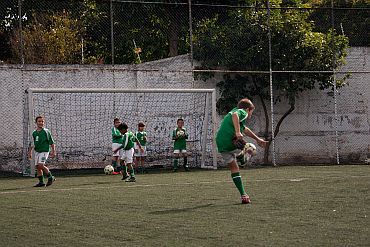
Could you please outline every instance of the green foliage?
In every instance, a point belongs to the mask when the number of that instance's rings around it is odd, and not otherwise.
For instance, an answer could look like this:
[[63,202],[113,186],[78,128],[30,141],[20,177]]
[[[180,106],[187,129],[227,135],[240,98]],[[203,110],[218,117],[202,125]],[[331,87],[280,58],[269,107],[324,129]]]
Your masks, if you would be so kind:
[[[202,67],[209,68],[220,68],[232,70],[238,70],[269,71],[268,28],[268,16],[266,10],[252,9],[229,9],[227,20],[219,18],[217,14],[212,17],[199,21],[196,26],[194,52],[194,57],[202,63]],[[311,12],[291,9],[272,9],[270,17],[272,52],[272,70],[287,71],[313,71],[331,71],[344,63],[348,41],[346,37],[339,35],[332,30],[326,33],[314,32],[314,24],[308,20]],[[267,75],[256,74],[240,74],[236,76],[226,75],[223,81],[218,84],[221,98],[218,102],[218,109],[220,113],[224,113],[233,107],[237,99],[248,96],[252,97],[257,96],[267,99],[269,95],[269,81]],[[274,89],[280,91],[279,95],[286,97],[293,106],[296,99],[300,92],[318,87],[321,89],[333,87],[333,79],[329,73],[276,73],[274,77]],[[272,2],[273,6],[279,7],[279,1]],[[343,86],[342,80],[337,86]],[[334,57],[336,63],[332,63]]]
[[[370,37],[369,33],[370,17],[370,1],[366,0],[336,0],[334,3],[333,17],[334,15],[334,29],[339,32],[345,35],[349,38],[349,42],[351,46],[370,46]],[[332,28],[332,13],[330,9],[316,9],[309,18],[317,24],[314,30],[321,32],[326,32]],[[316,7],[331,7],[331,0],[311,0],[309,5]]]
[[[31,64],[54,64],[75,63],[79,63],[80,59],[81,43],[80,39],[81,29],[78,20],[72,18],[68,13],[65,12],[58,15],[51,15],[47,14],[41,15],[33,14],[33,21],[28,25],[24,27],[22,31],[24,43],[24,53],[26,61],[24,62]],[[11,47],[19,62],[20,53],[19,48],[19,32],[15,32],[11,41]]]

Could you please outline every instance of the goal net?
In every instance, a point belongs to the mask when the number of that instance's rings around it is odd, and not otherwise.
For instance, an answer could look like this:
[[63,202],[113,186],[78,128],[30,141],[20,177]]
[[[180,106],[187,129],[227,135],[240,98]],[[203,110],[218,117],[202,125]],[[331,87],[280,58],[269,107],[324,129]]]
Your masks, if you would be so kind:
[[[183,118],[189,137],[187,141],[188,160],[191,167],[211,168],[216,169],[217,165],[214,140],[216,111],[215,98],[215,89],[78,89],[52,88],[54,89],[31,88],[28,91],[28,117],[29,125],[25,143],[32,143],[31,133],[35,128],[35,118],[40,115],[45,117],[45,128],[49,129],[56,143],[57,151],[57,158],[47,160],[49,168],[58,169],[101,168],[110,163],[112,153],[111,148],[112,139],[111,132],[113,125],[113,119],[117,117],[129,126],[129,131],[136,132],[138,123],[143,121],[148,136],[146,166],[155,166],[168,167],[172,165],[173,149],[172,131],[177,127],[176,122],[178,118]],[[23,169],[25,174],[34,175],[34,162],[25,160]]]

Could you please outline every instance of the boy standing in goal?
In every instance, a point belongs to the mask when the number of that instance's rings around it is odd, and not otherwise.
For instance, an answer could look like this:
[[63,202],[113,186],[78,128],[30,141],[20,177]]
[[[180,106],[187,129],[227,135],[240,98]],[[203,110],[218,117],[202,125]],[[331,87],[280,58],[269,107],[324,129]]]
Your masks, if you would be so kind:
[[[145,128],[145,124],[141,122],[138,125],[138,130],[135,134],[136,139],[137,141],[135,143],[135,153],[134,155],[136,159],[136,167],[137,169],[141,169],[142,173],[144,170],[144,164],[145,158],[147,154],[146,153],[147,133],[144,129]],[[137,142],[139,142],[141,146],[141,148],[139,148],[139,146]]]
[[[117,129],[121,122],[119,118],[115,118],[114,121],[114,125],[112,128],[112,151],[115,150],[121,146],[123,142],[123,137],[119,130]],[[120,169],[119,158],[122,154],[122,150],[119,150],[119,152],[113,152],[112,159],[112,165],[114,169],[113,173],[111,174],[115,175],[120,174]]]
[[[51,134],[49,130],[44,127],[45,121],[42,116],[38,116],[35,121],[37,126],[37,129],[33,131],[32,135],[33,139],[34,147],[31,144],[28,153],[28,157],[31,161],[32,157],[32,152],[34,148],[35,154],[34,156],[35,160],[35,165],[37,169],[37,175],[39,182],[33,187],[43,187],[52,185],[55,180],[51,173],[45,164],[50,152],[50,146],[51,150],[50,156],[51,158],[55,157],[56,152],[55,147],[55,143]],[[44,182],[44,174],[47,176],[48,180],[46,184]]]
[[[136,139],[135,135],[130,131],[128,131],[128,127],[126,123],[121,123],[117,128],[123,136],[123,140],[122,145],[118,148],[114,150],[115,153],[122,149],[123,149],[122,155],[120,157],[122,172],[122,176],[123,174],[122,180],[124,180],[127,182],[136,182],[135,174],[133,164],[134,147],[134,143]],[[141,146],[139,142],[138,145],[141,150]],[[129,171],[130,176],[129,177],[127,171]]]
[[184,126],[184,120],[180,117],[177,121],[177,128],[173,130],[172,137],[173,141],[174,139],[174,152],[173,169],[174,173],[178,170],[178,166],[179,160],[181,156],[184,158],[184,167],[185,171],[189,171],[189,168],[187,164],[187,156],[186,143],[186,139],[188,139],[188,134],[186,128],[182,127]]
[[245,98],[238,102],[237,107],[233,109],[226,115],[222,121],[217,133],[216,138],[216,142],[218,150],[227,165],[228,165],[231,172],[231,176],[234,183],[240,193],[241,197],[242,204],[246,204],[250,203],[250,198],[245,192],[238,165],[236,159],[236,155],[240,154],[240,150],[235,146],[235,142],[232,141],[235,140],[243,142],[243,137],[242,132],[246,135],[256,140],[258,145],[264,148],[268,142],[260,138],[249,129],[246,125],[246,119],[250,118],[255,108],[255,107],[249,99]]

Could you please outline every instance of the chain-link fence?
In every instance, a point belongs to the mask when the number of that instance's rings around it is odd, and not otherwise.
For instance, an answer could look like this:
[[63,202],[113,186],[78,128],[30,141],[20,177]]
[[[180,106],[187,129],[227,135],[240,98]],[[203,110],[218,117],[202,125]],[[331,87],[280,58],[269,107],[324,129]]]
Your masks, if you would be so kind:
[[[273,141],[268,156],[260,153],[257,160],[262,163],[364,163],[369,155],[369,94],[370,72],[368,58],[370,4],[366,1],[282,1],[245,1],[241,3],[220,1],[172,1],[154,2],[107,0],[64,0],[58,1],[10,0],[0,2],[0,61],[4,77],[3,84],[9,86],[15,81],[21,81],[21,91],[16,94],[23,99],[23,90],[31,85],[42,87],[61,87],[66,71],[76,71],[75,65],[90,65],[89,70],[100,70],[103,63],[105,71],[99,87],[127,87],[122,81],[131,80],[136,82],[129,87],[148,87],[150,81],[157,80],[151,87],[158,87],[159,83],[167,82],[166,88],[178,87],[178,80],[186,80],[186,85],[194,87],[217,87],[219,91],[218,111],[221,115],[229,110],[240,97],[251,97],[257,106],[255,118],[250,124],[259,135]],[[17,157],[13,163],[18,163],[23,149],[4,141],[0,163],[5,163],[13,157]],[[79,78],[93,78],[87,73],[82,72],[77,76],[72,76],[76,86],[85,87],[98,85]],[[173,66],[171,58],[189,54],[190,65],[182,63]],[[21,117],[12,117],[12,125],[23,126]],[[50,73],[31,73],[30,70],[41,71],[47,69]],[[21,70],[16,76],[5,70]],[[63,65],[67,67],[42,67],[42,65]],[[151,63],[166,67],[152,69]],[[51,79],[50,84],[46,85],[40,82]],[[134,71],[129,76],[121,71]],[[141,67],[129,67],[125,65],[141,65]],[[1,107],[10,107],[6,101]],[[27,103],[23,100],[21,109]],[[30,68],[30,63],[38,66]],[[177,78],[173,83],[172,77]]]

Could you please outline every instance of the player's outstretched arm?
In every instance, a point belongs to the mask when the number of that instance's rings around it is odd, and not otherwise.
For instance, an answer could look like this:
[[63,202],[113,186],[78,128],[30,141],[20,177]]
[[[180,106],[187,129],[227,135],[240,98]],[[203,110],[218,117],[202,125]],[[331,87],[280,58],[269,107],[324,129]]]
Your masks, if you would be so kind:
[[247,127],[246,127],[243,132],[249,137],[254,138],[252,139],[256,140],[258,145],[265,148],[268,142],[269,141],[266,141],[259,137],[251,130]]

